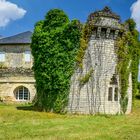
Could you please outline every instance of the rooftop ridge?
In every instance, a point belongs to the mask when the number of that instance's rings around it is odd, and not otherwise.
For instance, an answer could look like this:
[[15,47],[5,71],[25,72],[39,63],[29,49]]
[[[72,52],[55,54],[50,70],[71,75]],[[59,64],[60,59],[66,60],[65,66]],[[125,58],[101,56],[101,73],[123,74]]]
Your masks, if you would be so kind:
[[31,39],[32,33],[31,31],[26,31],[12,36],[6,37],[0,39],[0,44],[17,44],[15,43],[19,44],[17,43],[21,44],[24,43],[22,44],[27,43],[31,43]]

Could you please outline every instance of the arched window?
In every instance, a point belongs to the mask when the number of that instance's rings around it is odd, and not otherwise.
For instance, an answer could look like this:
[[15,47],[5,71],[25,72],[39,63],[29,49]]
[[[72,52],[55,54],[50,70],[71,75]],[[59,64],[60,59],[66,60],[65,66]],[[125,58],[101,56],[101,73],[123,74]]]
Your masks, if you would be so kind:
[[16,100],[17,100],[21,101],[19,100],[24,101],[30,100],[30,94],[29,90],[25,87],[21,86],[21,87],[16,88],[15,92],[15,96]]

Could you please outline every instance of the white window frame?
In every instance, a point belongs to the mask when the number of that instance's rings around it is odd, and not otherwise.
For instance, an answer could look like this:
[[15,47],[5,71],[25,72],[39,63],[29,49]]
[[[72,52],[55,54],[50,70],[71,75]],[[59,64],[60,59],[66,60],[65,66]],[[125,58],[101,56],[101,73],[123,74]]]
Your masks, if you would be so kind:
[[5,62],[5,52],[3,51],[4,52],[0,52],[0,62]]
[[[15,97],[17,101],[29,101],[30,99],[30,93],[28,89],[29,88],[26,88],[23,86],[20,87],[19,86],[15,92]],[[25,89],[28,91],[27,94],[28,95],[28,99],[25,99],[25,91],[24,93]],[[22,89],[22,99],[20,99],[19,94],[20,94],[19,91],[20,90]]]
[[24,61],[27,62],[31,62],[31,51],[27,50],[29,51],[25,51],[24,54]]

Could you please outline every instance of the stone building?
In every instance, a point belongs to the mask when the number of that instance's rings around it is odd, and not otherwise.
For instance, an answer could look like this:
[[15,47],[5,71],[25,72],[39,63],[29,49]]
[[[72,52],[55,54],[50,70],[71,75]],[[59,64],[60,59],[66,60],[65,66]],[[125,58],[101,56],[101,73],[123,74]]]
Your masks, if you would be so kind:
[[[92,114],[100,113],[105,114],[115,114],[121,112],[120,99],[120,94],[119,77],[116,71],[117,60],[117,56],[115,50],[115,42],[118,36],[121,36],[123,28],[120,22],[120,17],[112,12],[107,6],[101,11],[97,11],[90,14],[88,18],[88,22],[93,25],[94,29],[86,50],[83,61],[83,69],[76,69],[71,79],[71,84],[70,89],[69,100],[67,109],[69,113]],[[36,92],[35,87],[35,81],[33,73],[31,69],[33,61],[31,54],[30,46],[31,40],[31,32],[26,32],[10,37],[0,39],[0,98],[6,101],[23,102],[29,102],[33,100]],[[132,83],[131,72],[128,79],[129,85],[127,94],[128,98],[127,113],[131,113],[132,99]],[[81,78],[86,76],[91,75],[87,83],[81,84],[80,79]]]
[[33,100],[35,95],[35,85],[34,87],[35,81],[33,73],[33,72],[31,69],[33,61],[31,54],[30,45],[31,41],[31,37],[32,33],[28,31],[17,35],[5,38],[1,38],[0,41],[0,96],[1,100],[9,102],[29,102]]
[[[114,114],[119,113],[121,112],[120,101],[120,94],[119,77],[117,74],[116,70],[117,60],[117,56],[115,50],[115,41],[118,36],[121,36],[123,28],[121,24],[120,23],[120,17],[112,12],[108,7],[106,7],[101,11],[97,11],[89,15],[88,20],[89,24],[93,25],[94,29],[92,33],[92,35],[88,44],[88,47],[85,53],[83,61],[83,69],[76,69],[71,79],[71,85],[69,99],[68,110],[70,113],[93,114],[99,113],[106,114]],[[129,78],[128,97],[127,113],[131,113],[132,98],[132,83],[131,72]],[[82,85],[81,86],[80,79],[80,78],[84,77],[90,75],[89,81]]]

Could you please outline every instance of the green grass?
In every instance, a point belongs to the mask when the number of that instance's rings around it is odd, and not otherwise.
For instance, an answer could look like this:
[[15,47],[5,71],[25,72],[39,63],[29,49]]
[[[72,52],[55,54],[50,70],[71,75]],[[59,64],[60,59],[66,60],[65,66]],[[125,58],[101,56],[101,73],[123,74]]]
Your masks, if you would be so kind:
[[4,105],[0,104],[0,140],[140,140],[140,100],[137,100],[132,114],[125,116],[126,115],[110,116],[105,115],[103,116],[93,116],[71,115],[61,115],[42,112],[29,111],[25,110],[17,110],[16,105]]

